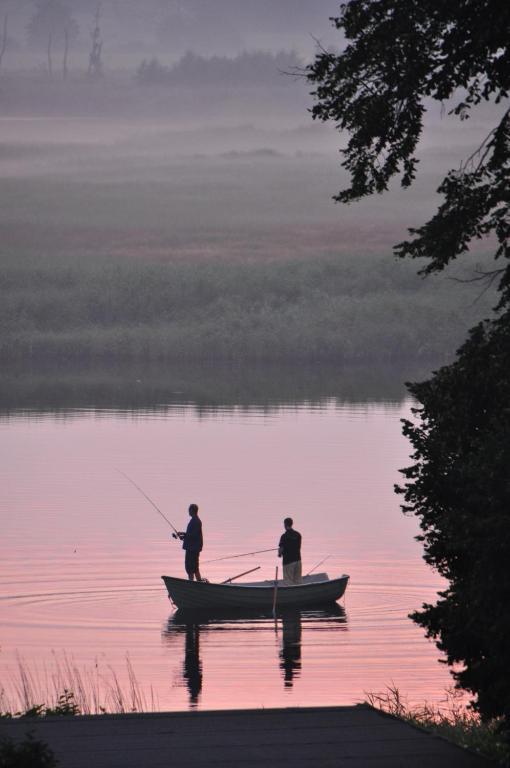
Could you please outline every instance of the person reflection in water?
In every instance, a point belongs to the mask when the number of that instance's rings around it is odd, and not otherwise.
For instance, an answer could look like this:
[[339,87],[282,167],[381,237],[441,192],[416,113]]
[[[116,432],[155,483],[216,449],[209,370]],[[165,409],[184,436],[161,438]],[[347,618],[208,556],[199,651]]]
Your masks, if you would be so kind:
[[300,533],[293,529],[293,519],[289,517],[284,520],[285,533],[280,538],[278,550],[278,556],[282,557],[283,569],[283,578],[285,583],[292,585],[300,584],[302,580],[301,547],[301,542],[302,538]]
[[189,580],[193,580],[202,581],[199,566],[199,559],[203,546],[202,522],[198,516],[199,507],[195,504],[191,504],[188,511],[190,518],[186,531],[172,534],[173,538],[180,538],[183,542],[183,548],[185,551],[185,569]]
[[189,701],[191,706],[195,706],[198,702],[199,696],[202,689],[202,667],[199,654],[200,625],[196,624],[186,624],[185,648],[185,652],[183,672],[183,677],[186,683],[189,693]]
[[301,635],[302,631],[301,616],[300,611],[289,613],[286,612],[282,614],[282,647],[280,653],[280,667],[284,674],[284,688],[292,688],[294,677],[299,676],[301,669]]

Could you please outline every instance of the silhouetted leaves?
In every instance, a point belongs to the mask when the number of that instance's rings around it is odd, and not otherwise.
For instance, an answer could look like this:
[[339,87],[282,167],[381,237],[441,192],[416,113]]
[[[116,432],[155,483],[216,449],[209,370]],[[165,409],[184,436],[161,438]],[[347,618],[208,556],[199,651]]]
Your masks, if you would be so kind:
[[[437,190],[445,198],[432,219],[410,233],[413,238],[396,246],[396,255],[427,259],[423,274],[441,271],[449,262],[469,250],[473,242],[486,238],[495,246],[494,258],[507,261],[491,271],[478,273],[474,280],[499,280],[501,317],[475,327],[452,365],[440,369],[429,381],[408,386],[422,406],[414,410],[415,422],[404,421],[404,432],[414,446],[413,465],[404,470],[404,510],[419,517],[425,560],[449,582],[436,603],[411,616],[443,650],[450,665],[459,665],[454,673],[459,685],[476,695],[476,707],[485,719],[501,715],[510,724],[510,470],[510,243],[510,111],[507,106],[496,126],[459,168],[448,173]],[[392,177],[400,174],[403,187],[412,183],[416,172],[416,149],[422,131],[426,100],[456,100],[450,111],[465,121],[475,106],[487,100],[497,104],[507,101],[510,88],[510,4],[494,0],[452,0],[440,4],[431,0],[349,0],[333,22],[348,42],[339,56],[322,50],[308,69],[308,80],[316,85],[313,116],[350,133],[343,164],[351,175],[351,186],[337,195],[336,200],[346,203],[386,189]]]
[[[446,3],[418,0],[351,0],[341,7],[342,15],[332,21],[347,39],[347,45],[338,56],[322,49],[307,70],[308,81],[315,84],[313,117],[325,121],[334,121],[338,128],[349,133],[343,164],[351,176],[351,186],[336,195],[336,201],[350,202],[372,193],[385,191],[392,177],[400,174],[402,186],[408,187],[415,178],[418,160],[415,153],[422,132],[426,98],[443,102],[458,98],[451,111],[466,120],[473,107],[484,101],[502,102],[507,100],[510,89],[510,4],[494,0],[458,0]],[[510,113],[507,109],[489,137],[460,169],[450,171],[438,190],[445,198],[436,215],[423,227],[409,231],[415,238],[396,246],[396,255],[429,258],[425,272],[438,271],[468,248],[473,240],[494,236],[497,240],[496,257],[509,258],[510,205]],[[503,289],[510,279],[502,267]]]
[[510,440],[510,322],[508,312],[498,319],[475,326],[453,365],[440,369],[431,380],[409,387],[422,406],[415,411],[416,422],[404,421],[404,432],[414,446],[414,464],[402,471],[407,481],[400,492],[404,494],[406,511],[420,519],[425,560],[450,582],[435,605],[426,605],[411,617],[438,641],[438,647],[445,652],[449,664],[461,664],[455,675],[459,685],[477,695],[476,707],[486,717],[510,714],[510,577],[508,555],[510,551]]

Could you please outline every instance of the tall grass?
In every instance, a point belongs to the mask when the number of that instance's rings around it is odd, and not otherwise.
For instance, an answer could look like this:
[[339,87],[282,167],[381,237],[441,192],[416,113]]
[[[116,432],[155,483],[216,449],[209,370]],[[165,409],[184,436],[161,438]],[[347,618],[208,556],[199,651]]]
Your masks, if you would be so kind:
[[416,265],[392,261],[385,257],[319,257],[315,260],[289,260],[233,262],[145,262],[137,258],[34,255],[4,254],[0,293],[0,359],[95,359],[170,360],[390,362],[406,359],[431,359],[451,354],[474,321],[490,313],[494,296],[485,293],[477,304],[472,287],[434,277],[424,282],[415,275]]
[[40,667],[27,664],[23,658],[18,655],[16,667],[9,678],[0,683],[0,716],[42,716],[54,714],[96,714],[158,711],[156,694],[151,686],[148,692],[144,691],[136,677],[130,658],[126,655],[126,666],[122,683],[117,672],[111,665],[105,665],[96,660],[92,668],[81,668],[66,653],[54,654],[51,666]]
[[412,724],[426,729],[459,745],[494,761],[499,765],[510,766],[510,746],[502,734],[500,721],[496,719],[489,722],[482,722],[478,714],[466,705],[465,696],[462,692],[452,689],[447,690],[442,705],[436,705],[425,702],[411,706],[396,686],[389,686],[383,693],[367,693],[367,704],[391,715],[402,719]]

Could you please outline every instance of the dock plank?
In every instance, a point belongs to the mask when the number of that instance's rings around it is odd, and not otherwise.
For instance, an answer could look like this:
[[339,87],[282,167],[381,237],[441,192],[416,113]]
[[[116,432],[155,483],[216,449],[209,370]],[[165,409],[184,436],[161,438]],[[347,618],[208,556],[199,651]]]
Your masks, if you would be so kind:
[[134,714],[0,721],[0,735],[21,739],[30,730],[50,745],[63,768],[121,768],[203,768],[216,765],[255,768],[276,764],[281,768],[344,768],[361,768],[365,766],[377,768],[488,768],[491,763],[444,740],[364,705],[350,707],[304,708],[292,709]]

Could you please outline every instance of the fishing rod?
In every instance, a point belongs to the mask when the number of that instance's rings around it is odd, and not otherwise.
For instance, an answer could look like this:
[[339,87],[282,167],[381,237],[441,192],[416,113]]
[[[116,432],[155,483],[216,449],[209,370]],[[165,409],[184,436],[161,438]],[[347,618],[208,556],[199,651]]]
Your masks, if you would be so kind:
[[272,548],[268,549],[251,552],[221,557],[206,561],[205,560],[203,564],[216,562],[228,559],[238,558],[258,554],[263,553],[277,551],[277,548]]
[[315,565],[306,575],[306,576],[310,575],[313,571],[321,565],[328,559],[332,556],[330,555],[329,555]]
[[136,488],[173,530],[176,535],[179,540],[180,538],[179,533],[170,521],[164,514],[143,490],[140,486],[122,471],[118,469],[116,470]]

